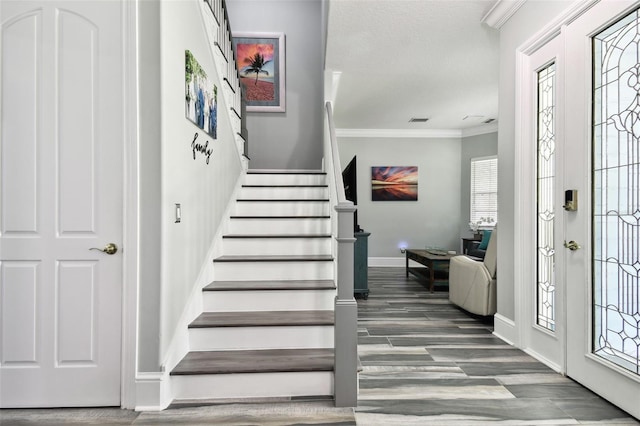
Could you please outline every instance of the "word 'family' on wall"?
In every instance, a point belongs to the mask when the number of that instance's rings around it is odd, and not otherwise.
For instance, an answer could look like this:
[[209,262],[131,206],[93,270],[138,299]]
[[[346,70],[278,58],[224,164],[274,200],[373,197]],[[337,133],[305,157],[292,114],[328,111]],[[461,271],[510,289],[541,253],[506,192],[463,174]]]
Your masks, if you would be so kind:
[[209,147],[209,142],[208,140],[203,144],[196,142],[199,136],[200,135],[196,132],[194,135],[191,145],[193,154],[193,159],[196,160],[196,152],[203,154],[206,158],[206,164],[209,164],[210,159],[213,150],[212,147]]

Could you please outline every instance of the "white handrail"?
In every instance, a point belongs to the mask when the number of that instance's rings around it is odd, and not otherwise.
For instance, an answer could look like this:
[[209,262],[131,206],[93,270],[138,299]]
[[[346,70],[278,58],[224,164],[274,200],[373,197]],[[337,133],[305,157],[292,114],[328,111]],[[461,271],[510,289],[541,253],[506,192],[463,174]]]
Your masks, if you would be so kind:
[[342,175],[340,172],[340,167],[341,165],[333,117],[333,111],[331,102],[326,102],[325,106],[326,106],[328,126],[329,135],[328,142],[330,145],[331,162],[333,165],[333,178],[338,204],[347,203]]

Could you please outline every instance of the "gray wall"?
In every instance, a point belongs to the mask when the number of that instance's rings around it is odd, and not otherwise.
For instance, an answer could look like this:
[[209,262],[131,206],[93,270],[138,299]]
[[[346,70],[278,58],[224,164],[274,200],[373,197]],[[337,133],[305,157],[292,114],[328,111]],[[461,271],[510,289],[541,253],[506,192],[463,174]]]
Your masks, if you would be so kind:
[[516,49],[551,21],[570,5],[571,1],[540,1],[526,2],[510,20],[502,27],[500,35],[500,65],[498,155],[498,185],[499,189],[498,204],[499,216],[498,253],[498,307],[498,313],[506,318],[515,319],[515,305],[513,284],[514,280],[514,199],[514,182],[517,171],[514,166],[515,151],[514,147],[515,133],[515,73]]
[[322,0],[293,1],[289,0],[227,0],[229,18],[233,32],[285,32],[286,52],[286,113],[247,113],[247,126],[249,133],[249,155],[251,159],[249,167],[253,169],[275,168],[286,169],[321,169],[323,124],[323,63],[324,59],[322,20]]
[[161,225],[161,150],[157,148],[161,137],[161,127],[157,124],[161,121],[160,76],[160,33],[160,2],[142,1],[138,5],[139,63],[140,74],[147,77],[139,79],[139,99],[144,100],[145,107],[139,109],[139,156],[138,160],[139,176],[139,214],[142,219],[138,221],[139,231],[139,301],[138,312],[139,317],[138,354],[138,372],[159,371],[160,313],[161,253],[162,242]]
[[[358,217],[360,226],[366,231],[370,232],[368,251],[369,257],[403,257],[399,249],[401,243],[411,248],[423,248],[427,246],[437,246],[452,250],[459,250],[460,197],[461,181],[460,165],[461,139],[366,138],[339,138],[339,149],[343,169],[353,156],[357,154],[358,188]],[[371,201],[371,166],[418,166],[419,181],[418,188],[418,201],[376,202]]]
[[467,137],[462,139],[461,152],[461,183],[460,200],[461,210],[460,237],[471,237],[472,233],[469,229],[468,225],[470,216],[470,162],[472,158],[481,157],[494,156],[498,154],[498,133],[490,133],[486,134]]

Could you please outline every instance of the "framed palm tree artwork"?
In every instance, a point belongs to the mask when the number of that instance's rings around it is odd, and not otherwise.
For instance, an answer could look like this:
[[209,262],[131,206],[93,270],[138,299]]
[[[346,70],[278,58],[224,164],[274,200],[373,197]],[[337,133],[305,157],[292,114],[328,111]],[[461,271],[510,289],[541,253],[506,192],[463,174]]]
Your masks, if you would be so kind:
[[245,90],[247,105],[247,111],[262,112],[285,112],[285,38],[284,33],[233,33],[234,50],[236,57],[236,63],[241,82]]

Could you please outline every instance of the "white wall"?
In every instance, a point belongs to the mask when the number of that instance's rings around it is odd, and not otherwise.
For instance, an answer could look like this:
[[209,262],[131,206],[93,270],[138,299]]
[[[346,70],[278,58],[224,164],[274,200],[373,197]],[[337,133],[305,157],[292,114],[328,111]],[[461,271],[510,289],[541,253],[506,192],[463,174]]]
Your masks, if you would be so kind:
[[[338,138],[342,169],[357,154],[358,187],[358,215],[359,225],[366,231],[371,232],[368,243],[368,257],[387,258],[391,257],[404,258],[399,249],[401,243],[410,248],[425,248],[425,246],[436,246],[451,250],[459,250],[460,242],[459,236],[461,175],[460,170],[461,139],[373,138]],[[418,201],[375,202],[371,201],[371,166],[418,166]]]
[[460,196],[461,210],[460,237],[471,237],[472,233],[469,228],[468,224],[470,220],[470,166],[472,158],[494,156],[498,154],[498,133],[492,133],[472,136],[463,138],[461,146],[461,187]]
[[498,202],[500,229],[498,236],[498,298],[497,303],[498,313],[504,317],[513,320],[515,316],[513,253],[516,242],[514,238],[514,182],[517,171],[514,167],[515,155],[514,143],[516,127],[515,116],[515,69],[516,49],[570,5],[571,1],[550,1],[541,0],[526,2],[510,20],[500,30],[500,68],[498,152],[499,193]]
[[[241,171],[241,165],[228,113],[230,109],[222,95],[224,81],[217,73],[212,53],[213,46],[208,44],[200,10],[201,0],[165,1],[162,5],[162,28],[171,29],[162,33],[162,158],[163,179],[162,200],[163,222],[161,353],[165,351],[201,271],[211,266],[212,260],[207,255]],[[218,86],[218,133],[216,141],[185,117],[185,49],[190,50],[213,82]],[[197,153],[194,160],[191,144],[195,133],[199,134],[198,142],[208,141],[213,152],[208,165],[205,156]],[[182,205],[182,223],[175,223],[175,202]]]
[[247,126],[249,133],[249,167],[253,169],[273,168],[280,169],[321,169],[323,134],[323,64],[324,60],[321,0],[292,1],[288,0],[227,0],[229,18],[233,32],[285,32],[286,49],[286,113],[247,113]]

